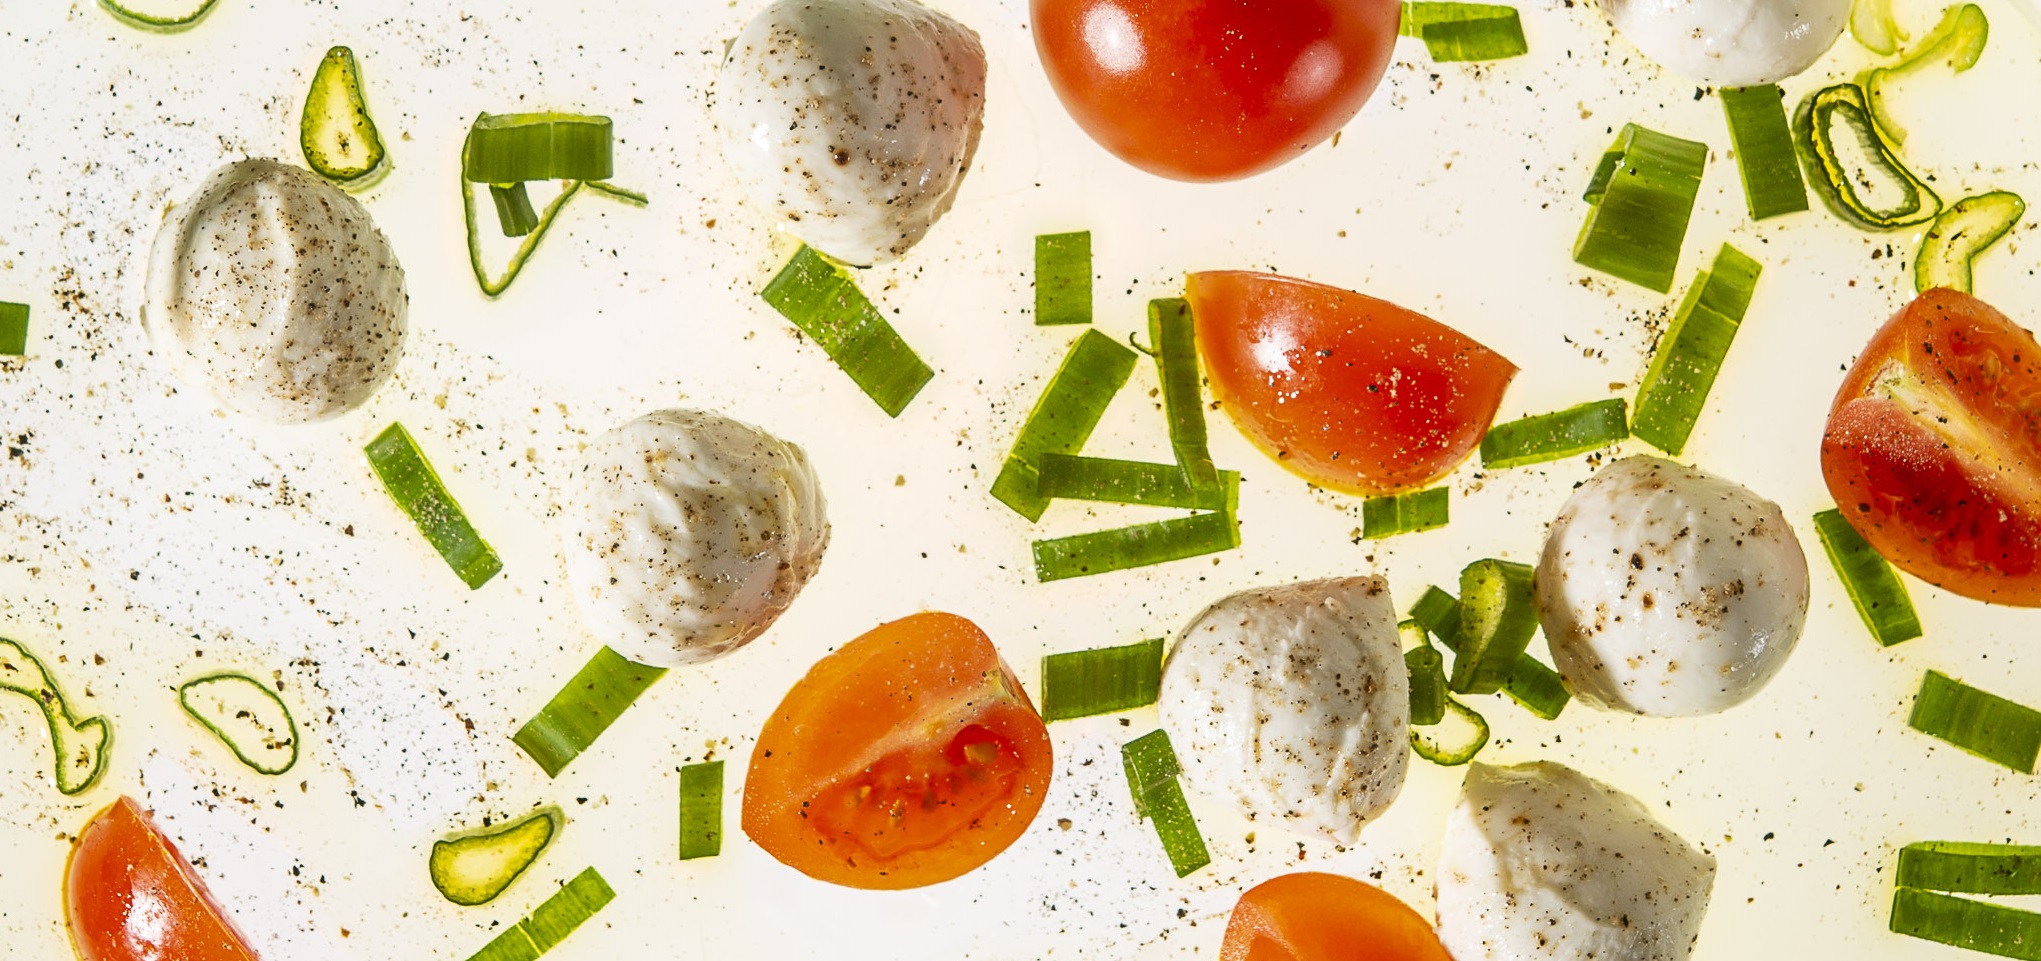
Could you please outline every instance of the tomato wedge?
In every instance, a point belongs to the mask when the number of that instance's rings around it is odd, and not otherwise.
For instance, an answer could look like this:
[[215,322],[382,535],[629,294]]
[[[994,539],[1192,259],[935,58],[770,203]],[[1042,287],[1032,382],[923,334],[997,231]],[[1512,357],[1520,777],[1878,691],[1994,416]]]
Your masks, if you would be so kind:
[[132,800],[124,796],[94,816],[77,837],[66,868],[65,887],[66,920],[79,961],[254,961],[245,940],[218,908],[191,867]]
[[1446,475],[1479,445],[1517,368],[1502,356],[1456,330],[1394,304],[1339,288],[1266,273],[1223,271],[1191,274],[1186,293],[1194,313],[1199,352],[1214,395],[1249,439],[1289,470],[1320,486],[1365,496],[1419,488]]
[[1220,961],[1452,961],[1430,926],[1417,912],[1379,888],[1351,878],[1326,873],[1304,872],[1279,876],[1244,892],[1231,914],[1220,951]]
[[1031,823],[1045,798],[1053,763],[1046,726],[989,640],[970,620],[929,611],[883,624],[822,659],[797,683],[767,720],[753,753],[743,792],[742,827],[748,836],[779,861],[817,879],[858,888],[891,889],[918,887],[956,877],[988,861],[1013,843]]
[[1839,389],[1822,439],[1823,476],[1842,513],[1877,551],[1906,572],[1964,596],[2007,605],[2041,606],[2041,348],[2032,334],[1974,297],[1949,289],[1930,289],[1900,311],[1873,336]]

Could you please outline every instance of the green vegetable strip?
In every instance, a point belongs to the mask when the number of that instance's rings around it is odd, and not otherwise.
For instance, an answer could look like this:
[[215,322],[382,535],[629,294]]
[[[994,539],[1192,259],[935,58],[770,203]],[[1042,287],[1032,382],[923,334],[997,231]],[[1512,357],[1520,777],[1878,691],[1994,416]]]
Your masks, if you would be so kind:
[[1882,55],[1890,55],[1896,53],[1898,44],[1908,39],[1893,15],[1892,0],[1855,0],[1850,13],[1849,30],[1858,43],[1873,52]]
[[1934,891],[1994,895],[2041,895],[2041,846],[1943,841],[1911,843],[1900,850],[1895,878],[1896,886]]
[[1707,157],[1706,144],[1680,139],[1627,124],[1612,150],[1620,156],[1604,178],[1599,168],[1596,177],[1602,189],[1589,199],[1593,205],[1572,251],[1576,263],[1664,293],[1670,290]]
[[467,961],[538,961],[540,955],[521,925],[512,925],[504,930],[481,950],[470,957]]
[[1962,73],[1975,65],[1987,43],[1989,25],[1984,11],[1974,3],[1947,8],[1943,18],[1915,49],[1893,66],[1870,69],[1863,78],[1865,97],[1877,126],[1896,144],[1903,144],[1908,134],[1890,112],[1887,94],[1888,83],[1922,72],[1938,63],[1948,67],[1954,73]]
[[1130,376],[1137,358],[1133,350],[1090,328],[1077,338],[1026,419],[991,489],[992,496],[1031,521],[1038,521],[1050,501],[1039,489],[1040,457],[1048,453],[1074,454],[1081,449],[1114,396]]
[[1477,61],[1505,59],[1525,54],[1528,50],[1517,8],[1502,5],[1450,2],[1407,2],[1402,5],[1403,16],[1400,31],[1402,35],[1423,40],[1431,59],[1436,62]]
[[371,467],[390,495],[467,586],[477,589],[502,570],[501,559],[471,524],[408,432],[395,421],[364,448]]
[[1917,294],[1939,286],[1970,293],[1973,286],[1973,264],[1976,257],[2007,234],[2025,213],[2026,205],[2018,195],[2003,190],[1962,199],[1939,214],[1925,234],[1915,262],[1915,287]]
[[912,350],[858,288],[846,269],[804,244],[761,293],[762,298],[823,349],[889,416],[897,416],[933,376],[933,372]]
[[538,715],[521,727],[512,740],[551,777],[557,777],[560,771],[599,737],[666,670],[632,662],[605,646],[547,703]]
[[30,309],[26,304],[0,302],[0,356],[20,356],[25,353]]
[[1240,541],[1233,505],[1238,489],[1229,486],[1229,504],[1225,510],[1033,542],[1032,553],[1038,580],[1044,582],[1153,565],[1238,548]]
[[300,145],[310,168],[323,176],[349,186],[364,181],[381,168],[386,157],[385,148],[363,97],[358,63],[349,47],[335,45],[325,54],[316,70],[301,114]]
[[1457,741],[1447,741],[1432,731],[1413,728],[1409,735],[1414,752],[1426,760],[1442,766],[1458,766],[1470,762],[1486,744],[1490,736],[1489,726],[1482,716],[1456,699],[1447,697],[1444,704],[1452,715],[1460,720],[1464,733]]
[[15,693],[31,700],[42,714],[52,739],[53,775],[58,792],[66,796],[75,796],[91,788],[103,775],[112,746],[113,730],[103,715],[78,720],[44,663],[17,642],[0,637],[0,691]]
[[1809,209],[1805,183],[1796,155],[1782,90],[1774,83],[1756,86],[1720,89],[1720,95],[1737,158],[1748,209],[1754,221]]
[[500,278],[491,279],[483,263],[473,184],[462,178],[460,185],[464,207],[464,219],[471,270],[485,296],[492,298],[500,296],[517,277],[555,221],[561,209],[585,184],[569,183],[540,213],[537,225],[517,247]]
[[1582,404],[1557,412],[1532,416],[1491,427],[1481,442],[1482,467],[1489,469],[1507,468],[1560,459],[1615,444],[1629,436],[1626,420],[1626,402],[1619,397]]
[[1122,756],[1137,814],[1151,820],[1178,877],[1182,877],[1210,863],[1209,853],[1177,780],[1180,765],[1164,731],[1158,730],[1122,745]]
[[1405,658],[1410,688],[1410,723],[1414,726],[1428,726],[1440,723],[1445,710],[1446,686],[1443,655],[1430,644],[1424,628],[1412,619],[1399,623],[1399,633],[1406,647]]
[[1042,717],[1046,722],[1116,712],[1156,703],[1159,688],[1164,642],[1159,637],[1129,645],[1047,655],[1042,659]]
[[1428,586],[1424,592],[1410,610],[1410,618],[1451,649],[1457,649],[1457,639],[1459,631],[1459,601],[1452,595],[1435,586]]
[[1965,898],[1907,888],[1898,888],[1895,892],[1890,929],[1896,933],[1987,954],[2027,961],[2041,961],[2041,914]]
[[1150,817],[1150,799],[1167,784],[1173,783],[1181,771],[1180,764],[1165,731],[1158,729],[1124,744],[1122,748],[1123,768],[1128,780],[1137,816],[1144,819]]
[[1040,325],[1090,324],[1093,319],[1093,278],[1091,236],[1089,230],[1067,233],[1039,235],[1035,238],[1035,324]]
[[1149,334],[1155,346],[1155,359],[1174,456],[1193,490],[1210,490],[1219,487],[1219,478],[1210,453],[1195,342],[1194,322],[1188,302],[1180,298],[1152,299],[1149,304]]
[[468,961],[534,961],[560,944],[569,935],[614,899],[614,892],[593,867],[586,869],[532,911],[529,916],[500,935],[472,957]]
[[[1518,657],[1503,688],[1504,693],[1534,715],[1547,720],[1557,719],[1570,699],[1570,694],[1556,671],[1526,652]],[[1449,651],[1457,653],[1460,647],[1460,611],[1457,599],[1436,586],[1428,586],[1410,612],[1411,622],[1423,627]]]
[[1938,672],[1927,672],[1908,721],[1910,727],[1946,741],[1970,753],[2029,775],[2034,773],[2037,756],[2041,756],[2041,712],[1958,682]]
[[140,13],[129,9],[115,0],[99,0],[101,6],[117,19],[137,28],[164,33],[179,32],[194,26],[206,17],[220,0],[204,0],[187,13],[175,16],[159,16]]
[[1041,497],[1217,511],[1224,508],[1229,487],[1238,486],[1238,472],[1219,471],[1220,484],[1210,488],[1192,490],[1182,469],[1174,464],[1132,461],[1048,452],[1040,456],[1037,488]]
[[1363,501],[1363,538],[1380,539],[1399,534],[1425,531],[1444,526],[1449,522],[1449,489],[1443,486],[1415,492],[1370,498]]
[[678,859],[685,860],[720,855],[722,836],[722,808],[724,777],[724,761],[717,761],[685,765],[680,771],[679,786],[679,832]]
[[1862,620],[1880,645],[1887,646],[1921,636],[1923,631],[1905,587],[1888,562],[1874,550],[1837,510],[1831,509],[1814,514],[1813,522],[1825,552]]
[[601,181],[613,176],[613,128],[609,117],[554,113],[526,113],[522,114],[484,114],[474,122],[463,149],[463,178],[475,183],[508,184],[538,180]]
[[1484,558],[1462,569],[1459,642],[1449,688],[1459,694],[1483,694],[1501,691],[1539,626],[1532,596],[1533,569],[1529,565]]
[[491,184],[488,188],[494,203],[502,233],[507,237],[522,237],[530,234],[539,227],[539,219],[523,182],[506,186]]
[[1753,295],[1762,265],[1725,243],[1716,256],[1712,270],[1700,273],[1658,345],[1640,386],[1630,428],[1633,435],[1675,456],[1681,453],[1701,413]]
[[[1873,120],[1862,86],[1844,82],[1812,93],[1796,112],[1794,122],[1795,141],[1813,189],[1839,218],[1868,230],[1887,230],[1928,222],[1939,212],[1942,202],[1930,187],[1906,168],[1898,156],[1896,142]],[[1900,199],[1887,207],[1875,208],[1858,191],[1859,181],[1868,184],[1874,180],[1888,182],[1900,192]],[[1855,137],[1869,165],[1859,170],[1846,162],[1837,146],[1835,136],[1838,125]]]

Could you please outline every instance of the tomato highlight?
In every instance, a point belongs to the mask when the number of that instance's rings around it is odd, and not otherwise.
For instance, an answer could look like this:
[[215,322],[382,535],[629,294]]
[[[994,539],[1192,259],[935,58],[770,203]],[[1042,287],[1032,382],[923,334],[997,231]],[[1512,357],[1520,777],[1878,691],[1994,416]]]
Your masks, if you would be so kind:
[[65,872],[65,905],[67,926],[79,961],[255,961],[255,956],[229,919],[223,915],[192,868],[134,801],[124,796],[92,818],[75,840]]
[[1274,878],[1244,892],[1231,914],[1220,951],[1220,961],[1452,961],[1429,924],[1417,912],[1377,887],[1340,875],[1302,871]]

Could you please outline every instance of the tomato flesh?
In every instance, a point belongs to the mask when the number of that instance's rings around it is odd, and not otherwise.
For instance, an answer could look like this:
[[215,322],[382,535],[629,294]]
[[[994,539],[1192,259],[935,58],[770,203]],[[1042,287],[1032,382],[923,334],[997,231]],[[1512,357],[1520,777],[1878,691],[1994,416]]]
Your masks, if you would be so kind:
[[981,630],[960,616],[929,612],[881,625],[818,662],[767,719],[753,753],[744,788],[742,824],[746,834],[779,861],[818,879],[859,888],[909,888],[951,879],[992,859],[1027,830],[1046,795],[1053,760],[1046,728],[1014,676]]
[[1199,354],[1216,399],[1250,440],[1287,468],[1319,486],[1366,496],[1422,487],[1446,475],[1479,445],[1517,368],[1500,355],[1454,329],[1396,305],[1340,288],[1265,273],[1223,271],[1190,274],[1186,293],[1194,314]]
[[1397,34],[1401,7],[1397,0],[1032,0],[1032,26],[1042,63],[1053,88],[1078,125],[1111,153],[1149,172],[1181,180],[1206,181],[1240,178],[1278,166],[1331,136],[1354,116],[1381,80]]
[[1874,335],[1840,387],[1822,439],[1822,470],[1830,491],[1845,516],[1878,552],[1907,572],[1964,596],[2010,605],[2041,606],[2041,347],[2032,335],[1983,302],[1954,290],[1933,289],[1917,297]]
[[77,837],[67,865],[65,880],[66,921],[79,961],[253,961],[256,956],[212,900],[204,885],[185,860],[130,798],[124,797],[94,816]]
[[1277,877],[1246,891],[1233,909],[1220,951],[1220,961],[1452,961],[1428,923],[1410,907],[1378,888],[1351,878],[1326,873],[1302,872]]

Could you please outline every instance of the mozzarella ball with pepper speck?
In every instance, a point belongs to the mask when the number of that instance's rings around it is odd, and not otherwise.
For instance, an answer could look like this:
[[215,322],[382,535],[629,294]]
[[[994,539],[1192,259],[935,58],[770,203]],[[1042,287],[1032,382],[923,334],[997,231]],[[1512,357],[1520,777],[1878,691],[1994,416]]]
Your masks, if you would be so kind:
[[287,424],[324,420],[360,406],[390,376],[401,354],[407,327],[406,282],[393,250],[360,202],[308,170],[268,160],[251,158],[214,171],[191,199],[173,209],[154,238],[141,317],[156,350],[179,380],[204,391],[229,411],[272,423]]
[[1738,484],[1686,466],[1647,456],[1633,456],[1606,466],[1575,491],[1550,528],[1536,575],[1536,601],[1554,662],[1573,692],[1591,705],[1651,716],[1694,716],[1719,712],[1753,697],[1781,668],[1799,639],[1809,605],[1809,576],[1802,548],[1778,506]]
[[1448,816],[1437,879],[1438,934],[1455,961],[1683,961],[1693,951],[1716,871],[1716,860],[1659,823],[1637,799],[1557,763],[1541,762],[1505,767],[1471,763],[1457,805]]
[[776,0],[749,22],[728,50],[715,90],[714,113],[726,155],[748,199],[778,226],[839,261],[862,265],[896,258],[915,245],[950,207],[976,150],[982,125],[987,63],[978,36],[967,25],[911,0]]
[[696,410],[664,410],[647,414],[603,435],[588,448],[586,464],[570,483],[560,521],[569,582],[588,628],[620,655],[661,668],[703,662],[730,652],[759,636],[785,611],[818,567],[830,534],[818,481],[801,448],[726,416]]
[[1232,801],[1247,818],[1351,844],[1364,824],[1387,808],[1401,790],[1408,759],[1409,686],[1393,609],[1385,583],[1378,577],[1351,577],[1248,590],[1222,599],[1202,612],[1182,633],[1165,663],[1159,698],[1161,721],[1180,757],[1185,783],[1200,794]]
[[1851,0],[1601,0],[1614,28],[1654,61],[1680,77],[1729,87],[1772,83],[1797,75],[1817,61],[1841,35],[1850,12]]

